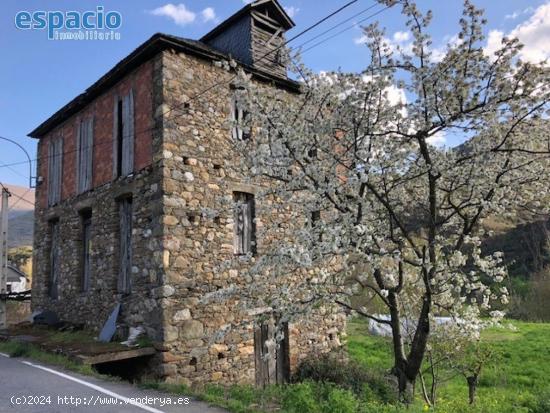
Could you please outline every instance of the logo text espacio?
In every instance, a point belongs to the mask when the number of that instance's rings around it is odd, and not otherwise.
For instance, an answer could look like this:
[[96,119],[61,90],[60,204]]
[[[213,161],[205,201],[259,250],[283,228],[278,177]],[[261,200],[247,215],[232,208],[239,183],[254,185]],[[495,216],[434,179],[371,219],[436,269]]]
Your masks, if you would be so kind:
[[77,11],[50,11],[40,10],[31,12],[29,11],[19,11],[15,16],[15,25],[18,29],[27,30],[47,30],[48,39],[65,39],[69,38],[80,39],[105,39],[106,37],[111,40],[120,38],[120,34],[113,31],[122,27],[122,18],[121,13],[114,11],[105,11],[103,6],[97,6],[95,10],[81,12]]

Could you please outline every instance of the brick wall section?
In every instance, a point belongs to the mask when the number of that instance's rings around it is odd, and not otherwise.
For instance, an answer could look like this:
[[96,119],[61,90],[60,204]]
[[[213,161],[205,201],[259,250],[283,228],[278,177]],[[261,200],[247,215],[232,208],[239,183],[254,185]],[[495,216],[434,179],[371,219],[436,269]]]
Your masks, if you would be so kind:
[[44,183],[37,188],[37,203],[42,207],[46,207],[47,203],[48,146],[51,139],[63,135],[63,171],[62,200],[68,199],[76,195],[76,158],[76,130],[79,120],[83,117],[94,116],[93,187],[98,187],[107,183],[113,179],[113,109],[115,96],[127,94],[133,87],[135,106],[135,133],[134,170],[138,171],[150,165],[152,161],[153,91],[153,61],[148,61],[135,70],[107,92],[94,100],[83,110],[66,120],[63,124],[51,131],[39,141],[38,148],[39,163],[37,168],[39,176],[43,177]]

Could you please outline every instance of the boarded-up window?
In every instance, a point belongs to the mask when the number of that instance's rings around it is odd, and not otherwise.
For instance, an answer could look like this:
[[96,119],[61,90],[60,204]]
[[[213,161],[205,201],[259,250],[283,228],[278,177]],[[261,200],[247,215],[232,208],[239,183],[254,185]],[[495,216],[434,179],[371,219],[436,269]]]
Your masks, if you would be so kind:
[[118,203],[120,221],[119,240],[120,247],[119,254],[119,266],[118,289],[119,292],[127,294],[131,292],[132,253],[132,214],[133,216],[132,198],[123,198]]
[[134,172],[134,148],[135,144],[134,117],[134,104],[133,89],[128,94],[122,97],[116,96],[114,102],[114,110],[113,117],[114,121],[113,128],[113,165],[114,177],[126,176]]
[[255,367],[256,385],[263,387],[272,384],[282,384],[289,381],[290,376],[289,338],[288,329],[288,323],[284,323],[279,326],[279,332],[277,333],[274,321],[272,319],[256,327],[254,335],[255,359]]
[[81,193],[91,189],[92,185],[93,149],[93,140],[94,125],[93,118],[89,118],[80,121],[77,130],[77,137],[76,141],[77,149],[77,189],[78,193]]
[[82,244],[81,267],[81,286],[82,292],[86,292],[90,289],[91,271],[91,255],[92,243],[91,238],[92,218],[92,214],[90,210],[88,210],[81,213],[82,229]]
[[247,112],[243,110],[237,99],[233,99],[232,104],[231,110],[231,114],[233,125],[232,132],[232,136],[234,140],[240,140],[238,141],[246,140],[250,138],[250,133],[248,129],[243,126],[243,122],[244,123],[247,116]]
[[60,202],[61,198],[62,167],[63,159],[63,139],[60,137],[51,140],[49,145],[48,160],[48,206],[54,205]]
[[59,271],[59,262],[60,264],[59,253],[60,238],[59,229],[59,220],[53,220],[49,222],[50,244],[49,270],[48,289],[48,293],[51,299],[58,299]]
[[255,221],[255,209],[254,196],[251,194],[239,192],[235,192],[234,195],[235,206],[234,229],[234,253],[237,255],[244,255],[256,252]]

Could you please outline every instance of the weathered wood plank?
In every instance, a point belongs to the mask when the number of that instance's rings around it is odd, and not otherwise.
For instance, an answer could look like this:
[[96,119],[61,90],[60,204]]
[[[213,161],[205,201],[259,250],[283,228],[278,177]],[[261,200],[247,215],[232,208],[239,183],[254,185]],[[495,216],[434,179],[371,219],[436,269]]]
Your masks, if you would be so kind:
[[92,365],[110,362],[125,360],[140,357],[152,355],[156,353],[155,349],[151,347],[144,347],[146,348],[133,349],[125,351],[119,351],[100,354],[95,355],[91,356],[83,355],[75,355],[74,359],[79,362],[86,365]]

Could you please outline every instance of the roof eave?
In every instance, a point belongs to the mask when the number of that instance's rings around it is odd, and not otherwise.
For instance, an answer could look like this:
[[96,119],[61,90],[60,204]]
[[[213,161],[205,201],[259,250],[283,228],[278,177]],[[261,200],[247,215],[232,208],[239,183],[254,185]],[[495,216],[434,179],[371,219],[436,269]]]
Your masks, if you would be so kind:
[[[216,59],[222,60],[229,57],[206,46],[202,47],[197,44],[192,44],[191,41],[160,33],[157,33],[122,60],[81,94],[76,97],[28,134],[29,137],[39,139],[79,111],[106,90],[113,86],[132,70],[148,60],[161,51],[171,48],[200,57],[212,60]],[[281,87],[294,92],[299,93],[301,87],[299,83],[290,79],[285,79],[257,69],[245,64],[240,63],[243,68],[257,78],[266,81],[270,81]]]

